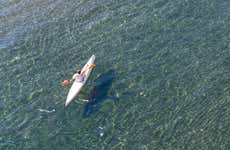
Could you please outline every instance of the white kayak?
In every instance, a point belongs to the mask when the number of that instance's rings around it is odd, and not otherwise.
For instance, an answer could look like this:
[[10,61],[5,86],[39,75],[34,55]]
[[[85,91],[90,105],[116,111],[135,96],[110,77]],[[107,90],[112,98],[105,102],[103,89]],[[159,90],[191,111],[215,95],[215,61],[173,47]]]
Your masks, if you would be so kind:
[[[86,82],[92,70],[93,69],[89,69],[85,72],[85,76],[83,81],[81,82],[74,81],[68,93],[67,98],[65,104],[66,107],[78,94]],[[86,68],[92,64],[94,64],[95,59],[95,55],[92,55],[88,61],[82,69],[82,71],[86,69]]]

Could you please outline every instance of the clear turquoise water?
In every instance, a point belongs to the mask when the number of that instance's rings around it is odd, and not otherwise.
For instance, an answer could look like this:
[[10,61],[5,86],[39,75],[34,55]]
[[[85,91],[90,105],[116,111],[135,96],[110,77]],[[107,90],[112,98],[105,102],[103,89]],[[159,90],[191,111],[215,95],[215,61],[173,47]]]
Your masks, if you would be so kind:
[[[23,0],[0,0],[0,81],[1,85],[0,96],[0,149],[110,149],[220,149],[227,150],[230,146],[229,135],[230,113],[230,61],[230,2],[226,0],[144,0],[115,0],[98,0],[94,1],[82,0],[72,0],[68,1],[56,0],[41,0],[37,1]],[[69,88],[63,88],[60,84],[62,80],[70,78],[77,68],[81,68],[92,54],[96,54],[96,61],[97,65],[81,93],[68,108],[64,107],[65,99]],[[79,101],[83,99],[89,99],[90,92],[95,85],[97,85],[96,103],[86,105]],[[108,73],[113,70],[112,78]]]

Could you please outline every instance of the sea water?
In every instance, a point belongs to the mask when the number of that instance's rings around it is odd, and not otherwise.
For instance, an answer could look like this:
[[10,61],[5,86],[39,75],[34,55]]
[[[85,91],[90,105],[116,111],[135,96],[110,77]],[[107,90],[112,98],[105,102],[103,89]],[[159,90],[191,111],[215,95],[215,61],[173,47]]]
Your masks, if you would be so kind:
[[[230,2],[226,0],[93,0],[39,0],[35,1],[27,0],[0,0],[0,7],[0,145],[0,149],[88,149],[97,150],[120,149],[151,149],[221,149],[226,150],[230,148],[229,140],[230,108],[230,52]],[[69,87],[62,87],[61,82],[66,79],[70,79],[74,73],[84,65],[92,54],[96,55],[96,67],[79,95],[68,107],[64,106]],[[92,100],[87,105],[83,100]]]

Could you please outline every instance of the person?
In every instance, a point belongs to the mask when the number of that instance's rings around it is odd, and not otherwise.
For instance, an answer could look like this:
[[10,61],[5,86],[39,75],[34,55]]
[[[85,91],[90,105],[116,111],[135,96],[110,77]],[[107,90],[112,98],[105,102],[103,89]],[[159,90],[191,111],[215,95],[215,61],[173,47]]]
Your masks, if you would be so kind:
[[77,70],[77,73],[74,74],[72,78],[72,80],[74,80],[78,82],[83,82],[85,77],[85,76],[84,72],[83,74],[81,70]]
[[74,80],[78,82],[83,82],[85,77],[86,77],[85,72],[90,69],[94,68],[96,65],[94,64],[89,65],[86,69],[82,70],[84,71],[78,70],[77,69],[77,73],[74,74],[72,78],[73,79],[63,81],[62,84],[64,86],[66,86],[73,82]]

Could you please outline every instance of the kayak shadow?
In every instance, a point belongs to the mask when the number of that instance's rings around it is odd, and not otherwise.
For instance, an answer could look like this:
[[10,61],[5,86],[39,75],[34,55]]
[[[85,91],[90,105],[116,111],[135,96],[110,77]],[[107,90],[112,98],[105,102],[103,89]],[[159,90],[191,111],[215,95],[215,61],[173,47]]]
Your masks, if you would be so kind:
[[89,103],[88,101],[84,108],[83,117],[87,117],[94,112],[96,112],[99,108],[101,103],[106,100],[110,99],[114,100],[115,98],[116,97],[108,96],[109,92],[110,89],[113,81],[115,77],[115,71],[112,69],[110,69],[110,70],[100,76],[96,80],[92,85],[91,90],[90,88],[89,99],[88,97]]

